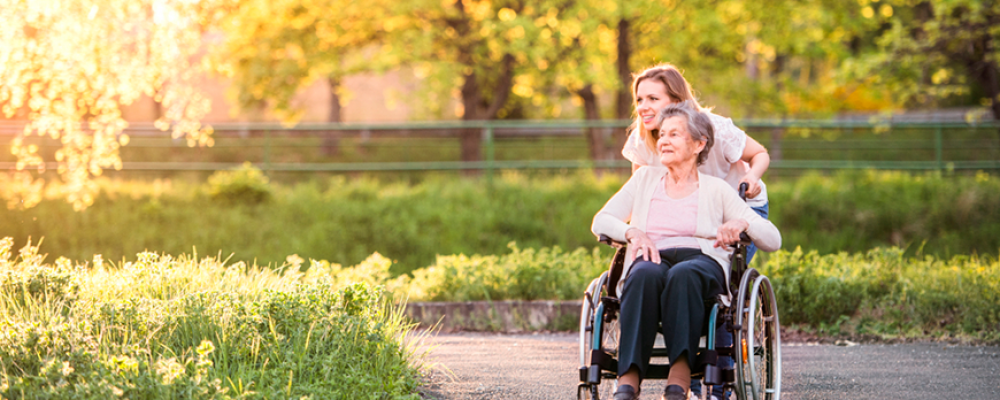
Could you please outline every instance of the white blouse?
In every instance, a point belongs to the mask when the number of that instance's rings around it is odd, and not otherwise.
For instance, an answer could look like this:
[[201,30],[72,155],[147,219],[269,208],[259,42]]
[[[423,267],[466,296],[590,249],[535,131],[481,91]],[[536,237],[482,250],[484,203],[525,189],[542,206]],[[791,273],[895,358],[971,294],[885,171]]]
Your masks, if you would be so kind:
[[[714,143],[705,162],[698,167],[699,172],[722,179],[737,190],[740,179],[748,173],[750,169],[749,164],[741,160],[747,141],[747,136],[745,132],[735,126],[730,118],[723,117],[712,113],[708,113],[714,129]],[[624,157],[633,163],[642,166],[661,166],[659,154],[649,148],[642,139],[637,128],[629,136],[623,148],[622,153]],[[759,207],[768,203],[766,187],[761,179],[757,182],[761,187],[761,193],[753,198],[748,198],[747,202],[750,206]]]

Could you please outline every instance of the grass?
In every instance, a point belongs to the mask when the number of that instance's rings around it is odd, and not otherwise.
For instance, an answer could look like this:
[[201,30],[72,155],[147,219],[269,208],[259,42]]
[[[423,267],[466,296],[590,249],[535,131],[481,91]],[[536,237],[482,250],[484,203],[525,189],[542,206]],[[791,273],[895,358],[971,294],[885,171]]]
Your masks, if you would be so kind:
[[413,341],[404,339],[412,327],[403,319],[400,306],[392,306],[382,290],[364,283],[344,284],[319,266],[303,273],[287,264],[283,272],[241,263],[227,264],[220,259],[141,253],[136,260],[113,266],[97,257],[92,264],[80,265],[61,257],[52,264],[43,263],[37,246],[28,245],[12,255],[12,239],[0,241],[0,395],[4,399],[97,399],[120,398],[166,399],[185,398],[209,399],[328,398],[417,399],[420,359]]

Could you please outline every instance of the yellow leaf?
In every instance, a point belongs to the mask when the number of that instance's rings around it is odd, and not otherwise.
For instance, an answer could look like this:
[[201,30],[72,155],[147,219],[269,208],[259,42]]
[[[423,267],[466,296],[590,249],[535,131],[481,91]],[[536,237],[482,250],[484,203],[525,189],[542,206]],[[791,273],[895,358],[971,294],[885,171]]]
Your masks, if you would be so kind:
[[517,17],[517,13],[512,9],[505,7],[498,12],[498,17],[501,21],[508,22],[513,20]]

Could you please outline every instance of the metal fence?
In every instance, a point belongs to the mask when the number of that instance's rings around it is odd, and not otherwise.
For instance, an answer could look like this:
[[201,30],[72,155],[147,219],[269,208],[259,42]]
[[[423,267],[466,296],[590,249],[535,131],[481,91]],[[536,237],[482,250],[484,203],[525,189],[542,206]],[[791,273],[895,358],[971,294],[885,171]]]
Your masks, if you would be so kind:
[[[300,124],[291,128],[276,124],[214,124],[216,145],[209,148],[189,148],[183,139],[174,139],[149,125],[135,124],[125,131],[132,140],[121,152],[124,171],[212,171],[230,169],[248,162],[268,172],[326,172],[480,170],[490,174],[501,169],[561,169],[594,168],[628,169],[631,165],[619,155],[629,121],[604,120],[596,121],[456,121],[385,124]],[[767,147],[772,155],[771,171],[863,168],[905,170],[1000,170],[1000,123],[882,123],[823,120],[746,120],[735,123]],[[467,142],[471,131],[481,156],[477,161],[462,161],[462,136]],[[23,124],[0,123],[0,146],[7,146],[22,128]],[[38,145],[45,158],[61,146],[58,140],[30,136],[26,141]],[[0,153],[0,168],[12,169],[15,161],[8,150]],[[596,129],[597,144],[602,150],[595,159],[592,148],[596,143],[584,133]]]

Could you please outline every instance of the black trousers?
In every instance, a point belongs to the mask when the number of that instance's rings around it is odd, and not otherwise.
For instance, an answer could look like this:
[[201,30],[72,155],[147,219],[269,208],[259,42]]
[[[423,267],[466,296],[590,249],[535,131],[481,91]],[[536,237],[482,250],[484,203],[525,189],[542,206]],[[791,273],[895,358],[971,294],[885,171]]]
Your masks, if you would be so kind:
[[724,289],[724,276],[721,266],[712,258],[693,248],[674,248],[659,251],[662,263],[658,264],[640,259],[633,264],[626,280],[621,298],[618,375],[622,377],[633,365],[639,369],[640,380],[646,377],[657,331],[661,326],[671,365],[682,356],[686,357],[693,370],[700,337],[705,332],[710,308],[707,308]]

